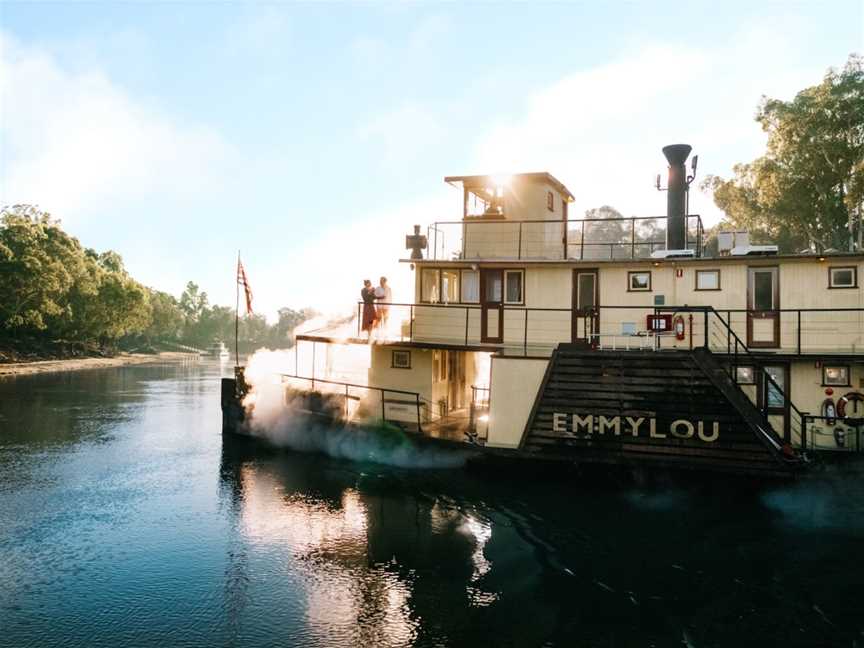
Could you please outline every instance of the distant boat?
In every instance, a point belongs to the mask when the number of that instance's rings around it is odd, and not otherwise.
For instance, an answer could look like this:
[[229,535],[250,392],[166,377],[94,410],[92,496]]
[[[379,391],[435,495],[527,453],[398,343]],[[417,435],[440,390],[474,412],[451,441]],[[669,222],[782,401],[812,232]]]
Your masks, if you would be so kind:
[[220,341],[211,345],[207,350],[206,355],[209,356],[218,358],[222,361],[226,361],[230,358],[230,354],[227,348],[224,343]]

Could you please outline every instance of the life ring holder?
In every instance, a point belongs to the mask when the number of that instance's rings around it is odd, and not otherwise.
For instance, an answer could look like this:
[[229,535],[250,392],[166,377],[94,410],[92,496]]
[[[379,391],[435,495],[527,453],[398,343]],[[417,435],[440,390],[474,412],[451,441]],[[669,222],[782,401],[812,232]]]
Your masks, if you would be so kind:
[[[856,426],[864,424],[864,411],[861,411],[859,415],[854,417],[847,416],[846,411],[848,403],[861,403],[864,408],[864,394],[857,392],[848,392],[838,399],[836,407],[837,417],[847,424]],[[858,407],[856,404],[855,408],[857,413]]]

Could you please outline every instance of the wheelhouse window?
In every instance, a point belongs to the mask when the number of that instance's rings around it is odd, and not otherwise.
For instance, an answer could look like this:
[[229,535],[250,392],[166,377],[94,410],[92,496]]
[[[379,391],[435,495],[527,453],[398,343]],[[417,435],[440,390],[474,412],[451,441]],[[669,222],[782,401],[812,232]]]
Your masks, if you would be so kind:
[[439,287],[440,274],[438,269],[422,269],[421,274],[421,302],[430,303],[438,303],[440,294],[440,285]]
[[523,288],[524,272],[521,270],[509,270],[504,272],[505,278],[505,298],[504,303],[511,304],[522,304],[524,301]]
[[651,271],[639,271],[637,272],[628,272],[628,291],[635,292],[647,292],[651,291]]
[[479,303],[480,299],[480,282],[479,271],[475,270],[462,270],[461,275],[461,287],[462,301],[465,303]]
[[548,211],[554,211],[554,195],[552,191],[547,191],[547,207]]
[[857,288],[857,267],[852,266],[848,267],[829,267],[829,288]]
[[441,269],[441,301],[444,303],[459,303],[459,270],[453,270]]
[[720,290],[720,270],[696,270],[696,290],[701,291]]
[[822,386],[850,386],[850,377],[849,366],[837,365],[823,365]]

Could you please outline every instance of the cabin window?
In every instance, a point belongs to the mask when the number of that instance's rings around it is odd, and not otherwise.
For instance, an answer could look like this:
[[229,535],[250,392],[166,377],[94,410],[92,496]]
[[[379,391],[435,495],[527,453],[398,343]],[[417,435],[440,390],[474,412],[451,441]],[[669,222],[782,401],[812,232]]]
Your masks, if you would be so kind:
[[522,270],[504,271],[505,279],[505,298],[504,303],[511,304],[519,304],[523,303],[523,280],[524,274]]
[[438,269],[422,269],[421,274],[421,302],[432,303],[438,303],[440,292],[439,279],[440,277]]
[[850,375],[849,366],[837,365],[823,365],[822,386],[850,386]]
[[701,291],[720,290],[720,270],[696,270],[696,290]]
[[754,368],[751,366],[740,366],[736,368],[736,382],[740,385],[751,385],[755,384]]
[[628,291],[635,292],[646,292],[651,291],[651,271],[639,271],[637,272],[628,272]]
[[441,270],[441,301],[445,303],[459,303],[459,274],[458,270],[445,270]]
[[554,195],[552,191],[547,191],[547,209],[550,211],[554,211]]
[[398,369],[411,369],[411,352],[408,350],[393,350],[391,358],[391,367]]
[[463,270],[461,273],[461,285],[462,301],[465,303],[479,303],[480,299],[480,288],[479,271],[475,270]]
[[857,268],[853,266],[848,267],[829,267],[829,288],[857,288]]

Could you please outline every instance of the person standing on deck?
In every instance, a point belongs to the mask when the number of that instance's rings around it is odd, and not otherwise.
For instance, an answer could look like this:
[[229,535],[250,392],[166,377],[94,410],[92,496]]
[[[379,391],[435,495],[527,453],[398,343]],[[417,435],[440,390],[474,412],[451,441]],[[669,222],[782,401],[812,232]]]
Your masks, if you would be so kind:
[[361,291],[361,298],[363,302],[362,319],[362,330],[367,332],[371,337],[371,333],[376,323],[377,317],[376,309],[374,304],[375,300],[375,290],[372,285],[370,280],[366,279],[363,283],[365,285]]
[[387,278],[383,276],[380,279],[380,285],[375,288],[375,299],[384,303],[377,307],[378,315],[379,325],[386,329],[389,315],[390,304],[392,301],[392,291],[387,282]]

